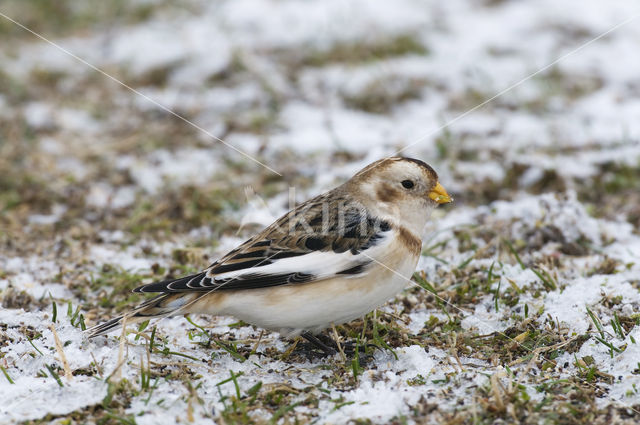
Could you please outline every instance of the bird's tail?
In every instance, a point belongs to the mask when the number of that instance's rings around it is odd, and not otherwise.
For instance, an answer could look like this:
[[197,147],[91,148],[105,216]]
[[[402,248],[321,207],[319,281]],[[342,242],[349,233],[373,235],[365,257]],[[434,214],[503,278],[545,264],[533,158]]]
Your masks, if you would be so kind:
[[126,324],[132,324],[155,318],[161,318],[179,314],[186,314],[185,308],[196,300],[199,294],[177,293],[171,294],[163,294],[144,302],[132,311],[103,323],[87,329],[88,338],[92,338],[104,334],[121,327],[126,317]]

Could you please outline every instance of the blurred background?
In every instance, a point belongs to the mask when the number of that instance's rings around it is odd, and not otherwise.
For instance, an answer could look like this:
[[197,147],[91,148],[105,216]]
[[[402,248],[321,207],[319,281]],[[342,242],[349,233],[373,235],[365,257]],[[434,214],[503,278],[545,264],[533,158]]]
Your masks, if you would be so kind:
[[[497,199],[509,199],[520,192],[574,191],[600,215],[620,215],[638,225],[640,94],[640,26],[629,22],[578,51],[570,53],[633,15],[635,6],[629,2],[566,1],[484,1],[316,2],[254,0],[226,1],[87,1],[3,0],[0,21],[0,233],[2,251],[15,254],[49,246],[52,241],[94,240],[102,229],[157,239],[205,228],[203,245],[238,227],[238,210],[246,205],[245,185],[264,199],[282,194],[282,209],[288,186],[296,186],[300,199],[338,183],[366,163],[408,147],[402,154],[422,158],[433,165],[459,204],[482,204]],[[567,54],[563,59],[452,124],[446,125],[472,108]],[[61,50],[79,57],[142,94],[136,94]],[[9,16],[58,46],[51,45],[8,20]],[[174,116],[142,95],[191,121],[194,126]],[[217,141],[212,135],[242,151],[246,156]]]

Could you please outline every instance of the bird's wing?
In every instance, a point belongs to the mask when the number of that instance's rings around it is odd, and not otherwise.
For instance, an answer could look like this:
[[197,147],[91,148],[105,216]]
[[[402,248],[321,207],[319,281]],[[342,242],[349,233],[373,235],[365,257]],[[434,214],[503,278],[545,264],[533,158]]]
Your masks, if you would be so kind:
[[278,220],[261,233],[250,239],[199,273],[177,279],[153,283],[136,288],[135,292],[161,292],[165,293],[199,291],[251,289],[290,284],[306,283],[341,276],[356,276],[365,272],[375,258],[379,258],[393,238],[392,226],[387,222],[370,217],[362,206],[334,194],[329,203],[326,195],[315,198],[301,205]]

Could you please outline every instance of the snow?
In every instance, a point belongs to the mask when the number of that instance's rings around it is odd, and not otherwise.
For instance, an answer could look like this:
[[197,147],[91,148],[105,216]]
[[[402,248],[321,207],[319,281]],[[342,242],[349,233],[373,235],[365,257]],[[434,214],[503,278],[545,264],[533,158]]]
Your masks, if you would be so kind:
[[[219,166],[217,159],[210,151],[202,149],[182,149],[175,152],[171,152],[164,150],[157,150],[143,160],[130,156],[121,156],[117,162],[117,168],[130,174],[136,184],[151,193],[155,193],[168,182],[179,187],[186,184],[202,184],[208,181],[216,172]],[[118,200],[120,204],[131,198],[129,193],[119,195],[126,198]]]
[[65,205],[57,204],[52,207],[52,214],[36,214],[29,216],[28,220],[30,224],[43,225],[51,225],[57,222],[67,209]]
[[[436,359],[446,356],[444,352],[437,350],[431,350],[428,354],[423,347],[413,345],[397,351],[398,358],[397,362],[391,355],[384,355],[377,358],[378,369],[375,374],[371,371],[363,375],[358,389],[342,393],[345,402],[353,402],[339,410],[331,413],[322,419],[330,423],[341,423],[362,414],[363,409],[366,409],[368,417],[377,422],[387,421],[394,416],[403,412],[405,404],[409,403],[414,404],[425,394],[425,389],[418,386],[409,388],[405,384],[407,379],[415,378],[419,375],[430,380],[434,378],[432,371],[436,365]],[[382,376],[382,380],[376,379],[374,375]]]
[[108,264],[116,264],[124,270],[129,271],[138,271],[149,270],[154,262],[150,258],[137,258],[133,255],[140,255],[140,250],[136,247],[130,247],[125,250],[117,250],[110,247],[97,245],[90,248],[90,257],[97,265]]
[[615,294],[622,297],[624,305],[633,306],[632,309],[640,303],[640,292],[629,284],[629,277],[624,275],[617,275],[604,277],[600,275],[596,275],[589,278],[578,278],[574,280],[564,289],[562,293],[545,300],[545,312],[568,326],[573,333],[580,334],[585,333],[591,324],[591,319],[585,314],[587,308],[596,304],[606,294]]
[[118,209],[128,207],[134,203],[136,196],[136,186],[129,186],[114,188],[108,184],[104,183],[97,183],[92,186],[86,202],[91,206],[101,209],[108,208]]

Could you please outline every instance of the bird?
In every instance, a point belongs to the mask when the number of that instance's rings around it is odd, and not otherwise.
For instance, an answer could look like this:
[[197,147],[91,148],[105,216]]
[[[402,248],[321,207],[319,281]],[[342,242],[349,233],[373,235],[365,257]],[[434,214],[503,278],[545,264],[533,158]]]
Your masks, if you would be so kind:
[[296,206],[273,223],[198,273],[143,285],[133,290],[138,293],[156,293],[160,295],[144,302],[129,312],[87,330],[89,337],[103,335],[123,325],[159,318],[193,313],[230,316],[264,329],[277,332],[284,337],[301,336],[328,354],[335,352],[334,345],[320,339],[320,333],[331,326],[346,323],[361,317],[379,307],[406,287],[417,265],[421,252],[422,234],[433,209],[439,205],[454,201],[439,182],[437,172],[422,160],[405,157],[387,157],[371,163],[341,185]]

